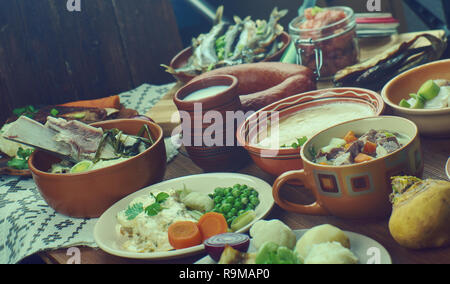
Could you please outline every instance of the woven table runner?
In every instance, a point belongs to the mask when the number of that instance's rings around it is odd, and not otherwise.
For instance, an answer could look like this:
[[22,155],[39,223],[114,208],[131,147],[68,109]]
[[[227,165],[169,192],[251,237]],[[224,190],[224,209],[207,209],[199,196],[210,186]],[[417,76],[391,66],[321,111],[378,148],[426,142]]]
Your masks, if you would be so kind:
[[[72,218],[59,214],[49,207],[41,196],[32,178],[5,176],[0,176],[0,264],[7,264],[17,263],[26,257],[45,250],[50,250],[80,246],[98,247],[94,241],[93,232],[97,219],[80,219]],[[145,114],[154,105],[172,88],[173,84],[158,86],[145,84],[136,89],[120,94],[121,102],[126,108],[135,109],[141,114]],[[172,160],[178,153],[177,147],[172,144],[170,138],[165,139],[168,161]]]

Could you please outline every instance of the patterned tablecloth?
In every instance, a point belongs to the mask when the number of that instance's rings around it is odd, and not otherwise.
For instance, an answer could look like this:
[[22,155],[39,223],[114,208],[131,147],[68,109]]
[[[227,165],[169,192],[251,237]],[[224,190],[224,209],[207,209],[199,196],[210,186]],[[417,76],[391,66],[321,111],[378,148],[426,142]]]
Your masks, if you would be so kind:
[[[24,258],[40,251],[72,247],[82,245],[93,247],[97,247],[93,235],[93,229],[98,219],[75,219],[57,213],[49,207],[41,196],[32,178],[0,176],[0,264],[7,264],[20,262]],[[120,94],[121,101],[125,107],[137,110],[140,114],[144,114],[172,88],[173,84],[158,86],[145,84],[134,90]],[[171,143],[170,139],[165,139],[168,158],[168,162],[178,154],[177,148]]]

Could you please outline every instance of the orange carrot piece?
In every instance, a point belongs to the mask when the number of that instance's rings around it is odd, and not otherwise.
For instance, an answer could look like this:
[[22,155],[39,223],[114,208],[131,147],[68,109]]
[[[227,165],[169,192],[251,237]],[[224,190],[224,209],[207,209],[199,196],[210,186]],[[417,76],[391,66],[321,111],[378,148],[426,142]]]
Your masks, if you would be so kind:
[[356,141],[357,140],[359,139],[356,137],[354,132],[352,131],[350,131],[345,135],[344,140],[345,140],[347,144],[349,144]]
[[171,224],[168,229],[168,233],[169,243],[176,249],[182,249],[202,244],[202,237],[199,228],[195,222],[187,221],[179,221]]
[[359,154],[355,157],[355,163],[360,163],[367,162],[373,160],[373,156],[372,158],[371,156],[361,153]]
[[367,141],[364,146],[363,151],[366,154],[371,154],[375,153],[377,148],[377,144],[375,143],[373,143],[369,141]]
[[228,225],[226,219],[222,214],[215,212],[209,212],[207,213],[206,213],[200,218],[198,222],[198,226],[202,235],[203,241],[211,237],[219,234],[226,233],[228,230]]
[[82,107],[103,108],[111,108],[120,109],[120,97],[117,95],[113,96],[98,99],[88,100],[84,100],[66,103],[59,106],[72,107]]

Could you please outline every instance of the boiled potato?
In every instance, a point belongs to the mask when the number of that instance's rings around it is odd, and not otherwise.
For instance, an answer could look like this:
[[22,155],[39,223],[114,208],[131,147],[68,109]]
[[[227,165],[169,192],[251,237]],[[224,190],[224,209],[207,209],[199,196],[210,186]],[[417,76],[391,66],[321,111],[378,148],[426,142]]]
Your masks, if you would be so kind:
[[338,242],[327,242],[313,245],[308,255],[304,260],[304,264],[358,264],[358,259],[349,249],[344,247]]
[[412,177],[394,177],[393,182],[394,192],[392,200],[393,204],[393,211],[389,223],[389,229],[392,236],[401,246],[413,249],[419,249],[443,247],[450,244],[450,182],[434,180],[428,180],[422,181]]
[[343,231],[336,227],[328,224],[327,224],[314,227],[309,230],[300,238],[296,244],[295,250],[298,256],[303,260],[305,260],[314,245],[324,243],[333,242],[337,242],[341,244],[345,248],[350,249],[350,241],[347,235]]
[[264,220],[258,220],[250,229],[250,235],[253,239],[253,245],[258,249],[263,246],[264,243],[268,242],[272,242],[280,246],[283,246],[293,250],[296,244],[296,237],[293,231],[285,224],[279,220],[272,220],[268,221]]

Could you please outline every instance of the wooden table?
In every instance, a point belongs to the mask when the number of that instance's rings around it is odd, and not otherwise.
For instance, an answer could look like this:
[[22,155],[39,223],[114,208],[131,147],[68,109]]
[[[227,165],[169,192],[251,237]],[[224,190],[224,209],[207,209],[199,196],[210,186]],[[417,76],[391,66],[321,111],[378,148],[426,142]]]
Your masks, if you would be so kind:
[[[351,231],[365,235],[374,239],[383,245],[390,253],[394,263],[450,263],[450,248],[418,251],[413,251],[400,247],[389,234],[388,225],[388,220],[346,220],[330,217],[307,216],[287,212],[276,206],[266,219],[280,219],[293,229],[303,229],[327,223],[337,226],[344,230]],[[450,154],[450,139],[438,139],[422,138],[425,161],[425,169],[424,178],[447,179],[444,172],[445,164]],[[191,160],[181,153],[168,166],[165,180],[183,176],[202,173],[202,170],[195,166]],[[417,34],[396,35],[385,41],[378,41],[368,40],[361,42],[362,59],[369,58],[390,46],[411,38]],[[141,263],[144,261],[124,259],[110,255],[100,250],[85,247],[81,249],[81,263]],[[173,93],[154,108],[152,117],[163,110],[169,110],[169,113],[163,113],[162,117],[157,122],[163,124],[167,133],[176,125],[171,120],[172,112],[176,110],[172,102]],[[66,256],[67,250],[58,250],[40,253],[41,258],[48,263],[67,263],[71,256]],[[240,172],[258,177],[272,184],[275,178],[263,172],[254,163],[250,162]],[[310,202],[314,200],[304,191],[294,191],[286,187],[284,194],[290,195],[294,199]],[[201,254],[193,257],[159,262],[144,262],[147,263],[177,263],[190,264],[202,258],[206,254]],[[330,83],[319,84],[319,88],[331,87]],[[431,31],[434,35],[442,36],[442,31]]]
[[[406,249],[399,246],[390,235],[388,229],[388,220],[345,220],[334,217],[312,216],[301,215],[287,212],[275,205],[267,219],[280,219],[293,229],[303,229],[326,223],[334,225],[344,230],[351,231],[365,235],[379,242],[388,250],[395,264],[439,264],[443,263],[450,264],[450,248],[416,251]],[[450,139],[432,139],[422,137],[422,141],[425,160],[425,169],[424,178],[447,179],[444,170],[445,164],[450,154]],[[192,264],[206,255],[202,254],[191,257],[166,261],[155,262],[125,259],[110,255],[98,249],[80,247],[82,264],[124,264],[149,263]],[[202,173],[182,151],[168,166],[165,180],[183,176]],[[39,254],[45,262],[62,264],[67,263],[71,256],[67,256],[67,250],[62,250],[43,252]],[[253,162],[249,162],[247,166],[238,172],[251,175],[261,178],[272,185],[275,178],[263,172]],[[308,203],[312,197],[305,192],[295,192],[286,187],[285,193]]]

